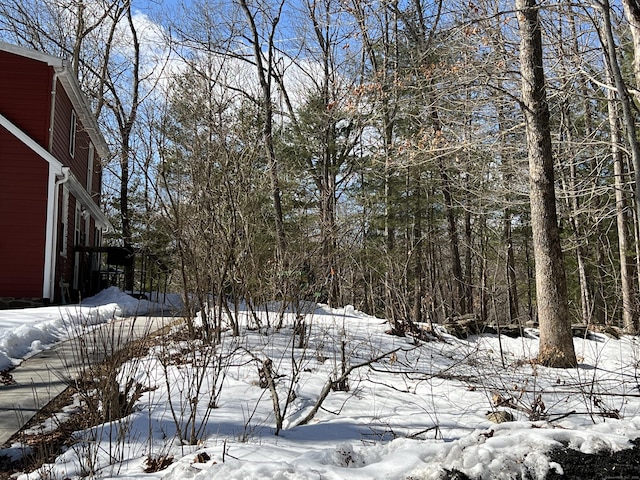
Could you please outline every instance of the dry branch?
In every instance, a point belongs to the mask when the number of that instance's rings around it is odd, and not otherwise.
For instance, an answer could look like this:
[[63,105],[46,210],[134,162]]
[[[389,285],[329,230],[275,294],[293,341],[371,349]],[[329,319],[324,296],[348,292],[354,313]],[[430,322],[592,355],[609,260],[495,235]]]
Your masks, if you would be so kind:
[[351,366],[344,371],[341,376],[334,380],[330,377],[324,386],[314,406],[306,416],[295,425],[297,426],[306,425],[313,419],[321,407],[324,401],[327,397],[334,386],[342,384],[348,379],[349,374],[353,371],[362,367],[370,365],[377,362],[386,357],[398,352],[402,348],[398,348],[391,351],[387,352],[367,361]]

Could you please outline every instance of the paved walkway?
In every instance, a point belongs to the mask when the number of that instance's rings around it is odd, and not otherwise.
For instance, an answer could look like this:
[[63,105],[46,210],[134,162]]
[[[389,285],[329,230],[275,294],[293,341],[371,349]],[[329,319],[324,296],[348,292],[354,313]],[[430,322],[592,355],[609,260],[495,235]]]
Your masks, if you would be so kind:
[[123,348],[128,342],[142,338],[175,321],[174,317],[131,317],[105,324],[76,338],[63,342],[24,361],[20,365],[10,372],[15,383],[10,385],[0,384],[0,446],[2,446],[42,408],[61,393],[86,367],[89,363],[96,363]]

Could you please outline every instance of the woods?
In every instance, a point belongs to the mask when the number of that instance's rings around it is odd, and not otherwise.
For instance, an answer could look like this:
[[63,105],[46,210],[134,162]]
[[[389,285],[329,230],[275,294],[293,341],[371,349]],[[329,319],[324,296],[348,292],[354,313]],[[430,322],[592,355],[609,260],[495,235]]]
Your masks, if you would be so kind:
[[[640,53],[638,5],[629,0],[578,5],[530,0],[502,1],[253,0],[148,4],[125,1],[9,0],[0,5],[0,39],[70,59],[110,143],[113,158],[103,165],[108,206],[117,230],[108,236],[111,244],[153,252],[171,267],[171,288],[183,292],[193,310],[206,303],[213,306],[206,333],[214,342],[235,307],[253,309],[273,299],[298,307],[304,300],[346,306],[387,318],[400,336],[420,324],[471,315],[486,322],[503,325],[540,323],[540,362],[562,367],[575,365],[570,324],[614,325],[636,334],[640,283],[640,151],[637,128]],[[126,289],[142,291],[147,287],[128,274]]]

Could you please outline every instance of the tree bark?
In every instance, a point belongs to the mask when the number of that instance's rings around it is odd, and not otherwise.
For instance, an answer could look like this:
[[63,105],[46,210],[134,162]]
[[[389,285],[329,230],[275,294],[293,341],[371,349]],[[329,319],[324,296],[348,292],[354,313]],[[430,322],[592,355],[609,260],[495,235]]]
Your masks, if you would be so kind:
[[622,0],[621,2],[627,19],[629,23],[630,30],[632,38],[634,55],[633,66],[634,75],[636,82],[636,87],[640,87],[640,3],[636,0]]
[[[585,258],[584,231],[580,216],[581,205],[577,190],[577,174],[576,161],[570,150],[565,152],[568,165],[568,174],[561,169],[562,183],[568,211],[568,222],[571,227],[576,243],[575,250],[580,291],[580,302],[582,323],[586,325],[591,323],[592,301]],[[574,124],[570,111],[570,107],[565,100],[560,108],[562,120],[560,129],[562,138],[566,141],[570,149],[573,144],[572,128]]]
[[337,232],[336,218],[337,174],[341,161],[335,147],[336,143],[336,128],[335,121],[329,113],[332,108],[333,99],[331,92],[332,78],[335,74],[332,62],[330,26],[330,3],[325,3],[319,19],[313,7],[309,6],[309,15],[312,20],[317,42],[321,50],[322,60],[321,99],[323,110],[321,114],[323,119],[322,151],[320,155],[319,176],[317,183],[319,190],[319,206],[321,222],[320,228],[321,232],[322,257],[323,267],[328,279],[327,297],[326,302],[331,306],[335,306],[338,299],[338,285],[336,271],[337,267],[336,262]]
[[[632,109],[632,103],[621,71],[612,28],[610,14],[610,5],[608,0],[603,0],[598,2],[602,15],[602,29],[601,36],[605,53],[605,59],[612,75],[615,85],[617,94],[622,108],[623,118],[630,150],[634,173],[635,195],[634,194],[636,216],[640,219],[640,144],[637,137],[634,115]],[[640,55],[639,51],[634,55]]]
[[[453,276],[451,307],[452,311],[452,315],[463,315],[467,313],[467,309],[465,293],[466,292],[461,259],[460,254],[458,233],[455,210],[452,193],[452,182],[448,172],[442,159],[439,159],[437,164],[440,171],[440,177],[448,228],[451,269]],[[437,110],[432,106],[429,113],[435,137],[440,137],[442,133],[442,127]],[[433,101],[431,105],[436,105]]]
[[540,332],[538,361],[545,366],[563,368],[577,366],[568,309],[566,280],[557,221],[553,158],[550,127],[550,117],[546,96],[545,80],[542,62],[542,39],[536,0],[516,0],[520,35],[520,48],[522,99],[526,124],[527,147],[529,162],[531,222],[535,263],[537,304]]
[[467,313],[467,306],[465,300],[465,289],[462,266],[460,256],[456,217],[451,192],[451,182],[449,176],[446,171],[444,164],[440,162],[439,167],[441,171],[440,175],[442,184],[442,188],[447,219],[452,272],[454,284],[453,287],[452,309],[454,315],[463,315]]
[[628,238],[628,225],[626,216],[625,183],[624,164],[620,147],[621,136],[617,110],[613,92],[608,91],[608,113],[610,129],[611,147],[614,164],[614,172],[616,207],[617,233],[618,241],[620,285],[622,297],[622,321],[625,331],[635,331],[637,327],[637,317],[634,306],[633,282],[630,270],[630,260],[628,256],[629,245]]
[[519,306],[517,290],[517,280],[515,264],[515,257],[513,245],[512,227],[511,229],[512,218],[511,209],[507,206],[504,210],[503,225],[503,240],[506,251],[505,258],[506,256],[505,274],[507,289],[509,322],[512,323],[519,317]]

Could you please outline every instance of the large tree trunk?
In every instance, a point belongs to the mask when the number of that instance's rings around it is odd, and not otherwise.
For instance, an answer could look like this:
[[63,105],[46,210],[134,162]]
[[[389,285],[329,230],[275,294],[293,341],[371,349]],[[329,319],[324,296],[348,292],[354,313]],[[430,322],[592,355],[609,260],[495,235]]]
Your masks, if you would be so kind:
[[610,128],[611,148],[614,164],[616,211],[620,277],[620,283],[622,298],[622,322],[626,331],[636,331],[636,315],[634,304],[633,282],[630,270],[631,261],[628,257],[629,246],[628,241],[628,228],[626,210],[624,164],[620,147],[621,134],[618,119],[618,113],[613,92],[607,90],[608,104],[608,112]]
[[[636,132],[635,118],[633,113],[632,104],[621,70],[611,24],[611,7],[608,0],[603,0],[598,3],[602,14],[602,31],[600,36],[603,44],[606,61],[613,78],[622,110],[622,117],[627,134],[634,173],[634,194],[636,217],[640,220],[640,145]],[[631,31],[634,38],[634,48],[640,48],[640,32],[638,32],[638,10],[635,1],[623,1],[626,11],[630,18]],[[636,73],[640,76],[640,52],[636,51],[634,55],[634,69],[639,69]]]
[[423,209],[421,181],[420,176],[419,166],[413,168],[414,172],[414,189],[413,193],[414,197],[414,202],[412,206],[413,212],[414,223],[412,243],[414,262],[413,280],[414,284],[412,315],[412,319],[414,323],[418,323],[423,322],[424,275],[424,257],[422,222]]
[[456,217],[451,191],[451,182],[449,177],[442,162],[439,163],[441,181],[448,228],[451,268],[453,276],[452,309],[454,315],[463,315],[467,313],[467,306],[465,300],[465,287],[464,283],[462,265],[460,257],[458,235]]
[[529,162],[531,221],[536,273],[537,308],[540,327],[540,339],[538,361],[545,366],[564,368],[577,365],[568,310],[566,281],[557,221],[552,148],[544,73],[542,65],[542,41],[536,0],[516,0],[520,33],[520,54],[522,81],[522,99],[526,123],[527,145]]
[[[126,8],[125,12],[132,40],[131,44],[134,54],[134,60],[132,66],[132,78],[130,87],[131,101],[128,112],[121,106],[114,112],[120,117],[119,126],[121,157],[121,199],[122,233],[124,247],[130,251],[132,256],[134,251],[133,232],[131,213],[129,203],[129,189],[131,146],[131,135],[136,122],[138,109],[140,105],[140,64],[141,60],[140,45],[130,3]],[[125,289],[133,292],[134,286],[135,263],[125,267]],[[140,292],[144,286],[140,284]]]
[[519,318],[519,306],[517,290],[517,281],[515,265],[515,257],[513,245],[513,241],[511,224],[512,220],[511,210],[508,207],[504,209],[503,228],[503,240],[506,250],[506,257],[505,274],[507,287],[508,307],[508,319],[511,324]]
[[[452,193],[452,182],[448,172],[442,159],[439,159],[437,163],[440,174],[441,183],[448,228],[451,269],[453,275],[452,296],[451,302],[452,315],[462,315],[466,314],[468,310],[466,302],[466,292],[461,259],[460,254],[456,215]],[[437,139],[441,135],[442,131],[442,127],[437,110],[433,107],[430,108],[430,118]],[[435,101],[430,103],[435,106]]]
[[640,86],[640,3],[636,0],[621,0],[627,21],[628,20],[633,43],[634,56],[633,67],[634,75],[636,82],[636,87]]
[[[122,230],[123,247],[133,256],[133,238],[131,216],[131,212],[129,206],[129,179],[130,175],[129,166],[129,134],[123,134],[121,144],[121,160],[120,199],[120,211]],[[134,292],[135,282],[135,264],[127,264],[124,269],[124,290]],[[141,291],[143,286],[140,285]]]
[[[582,323],[586,325],[591,323],[592,301],[592,297],[588,280],[587,269],[585,258],[586,254],[585,240],[583,240],[584,228],[581,221],[580,214],[581,205],[577,190],[577,174],[576,161],[568,150],[567,155],[566,163],[568,163],[568,173],[561,170],[561,176],[569,217],[568,222],[576,242],[575,251],[580,291],[580,302]],[[561,135],[567,142],[569,146],[573,145],[572,129],[574,125],[569,106],[564,102],[560,109],[562,118]]]
[[[619,243],[621,284],[623,299],[623,324],[626,331],[635,334],[638,330],[638,322],[634,296],[628,259],[626,257],[628,249],[627,232],[624,199],[622,188],[616,189],[616,205]],[[629,24],[633,42],[634,59],[633,67],[636,84],[636,90],[640,85],[640,3],[635,0],[621,0]],[[640,212],[640,172],[638,168],[639,163],[636,159],[638,154],[637,142],[632,141],[635,136],[635,129],[630,129],[628,135],[634,137],[630,139],[631,144],[632,156],[635,173],[635,191],[636,212]],[[614,162],[616,183],[617,188],[620,183],[624,181],[621,153],[612,138],[612,151],[614,155]],[[615,122],[615,112],[611,111],[613,107],[610,98],[610,123]],[[611,69],[617,80],[620,71]],[[632,123],[630,119],[626,123],[629,129]],[[605,2],[604,7],[608,9],[609,5]],[[606,50],[615,52],[611,47]],[[622,102],[628,99],[622,96]],[[605,17],[605,22],[608,18],[608,13]],[[609,59],[612,63],[615,58]],[[610,29],[607,29],[607,37]],[[620,82],[616,82],[617,88]],[[640,261],[640,255],[636,258]],[[640,276],[640,268],[638,272]]]

